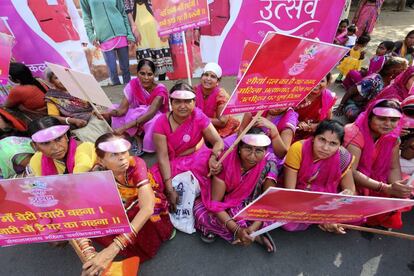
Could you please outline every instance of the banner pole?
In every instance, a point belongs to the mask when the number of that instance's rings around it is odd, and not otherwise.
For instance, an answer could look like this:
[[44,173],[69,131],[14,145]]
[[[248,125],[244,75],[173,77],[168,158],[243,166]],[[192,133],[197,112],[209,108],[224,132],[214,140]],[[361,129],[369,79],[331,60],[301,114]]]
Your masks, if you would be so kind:
[[[65,68],[65,70],[69,75],[74,83],[78,86],[79,89],[84,95],[88,100],[88,101],[94,110],[97,114],[101,114],[94,104],[89,96],[78,81],[77,80],[72,74],[70,70],[67,68]],[[113,132],[113,130],[112,128],[107,121],[103,118],[102,119],[105,123],[111,132]]]
[[184,52],[185,56],[186,67],[188,82],[189,85],[192,86],[190,66],[188,52],[186,41],[185,31],[182,31],[181,34],[184,48]]
[[384,235],[399,238],[411,240],[414,240],[414,235],[411,235],[398,232],[394,232],[383,230],[365,227],[352,225],[344,224],[340,224],[340,223],[335,225],[348,229],[360,231],[369,232],[371,233]]
[[85,263],[86,261],[86,259],[81,250],[77,242],[75,241],[77,240],[69,240],[69,242],[72,247],[80,259],[82,263]]
[[246,134],[253,126],[259,118],[263,113],[265,111],[261,110],[263,111],[258,111],[256,115],[253,117],[251,121],[241,133],[234,142],[224,154],[223,154],[218,162],[218,164],[221,164],[224,160],[232,151]]

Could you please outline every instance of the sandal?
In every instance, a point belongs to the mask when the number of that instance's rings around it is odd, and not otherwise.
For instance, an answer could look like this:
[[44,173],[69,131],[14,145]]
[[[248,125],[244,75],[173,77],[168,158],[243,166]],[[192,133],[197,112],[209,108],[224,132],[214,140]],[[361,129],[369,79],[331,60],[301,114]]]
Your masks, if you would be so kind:
[[202,233],[200,235],[201,240],[206,243],[213,243],[216,239],[216,235],[215,235],[211,233],[206,234]]
[[[265,248],[266,252],[270,253],[274,253],[276,251],[276,247],[274,242],[271,236],[268,232],[265,233],[257,237],[255,240],[257,242]],[[270,251],[264,240],[267,239],[272,246],[273,249],[271,250]]]
[[143,149],[142,140],[139,138],[137,138],[131,137],[130,142],[131,140],[131,147],[130,151],[131,155],[136,156],[138,157],[143,155],[144,153]]
[[169,239],[170,240],[174,239],[176,235],[177,232],[175,228],[173,228],[173,230]]

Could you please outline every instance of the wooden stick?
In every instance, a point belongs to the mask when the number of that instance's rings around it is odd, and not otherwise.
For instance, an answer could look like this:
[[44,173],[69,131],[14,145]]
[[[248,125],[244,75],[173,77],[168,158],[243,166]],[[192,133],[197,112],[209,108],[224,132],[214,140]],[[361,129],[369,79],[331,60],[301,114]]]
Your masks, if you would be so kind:
[[181,32],[183,44],[185,57],[186,67],[188,82],[189,85],[192,86],[191,75],[189,59],[187,46],[186,42],[186,38],[185,31],[183,31]]
[[78,244],[75,240],[70,240],[69,242],[80,259],[82,263],[85,263],[87,261],[86,258],[81,251],[81,250]]
[[[68,73],[71,78],[73,82],[75,82],[78,87],[80,90],[88,100],[89,104],[90,103],[94,110],[97,114],[101,114],[94,104],[89,96],[83,88],[82,86],[72,74],[70,70],[66,68],[66,72]],[[107,126],[110,130],[112,132],[114,131],[107,121],[103,118],[103,120]]]
[[369,232],[371,233],[384,235],[399,238],[411,240],[414,240],[414,235],[404,234],[404,233],[388,231],[384,230],[359,226],[344,224],[337,224],[337,226],[342,227],[348,229],[360,231]]
[[259,111],[252,119],[251,121],[242,132],[234,142],[229,148],[222,156],[218,162],[219,164],[223,162],[223,161],[231,152],[237,145],[246,134],[253,126],[261,115],[262,115],[264,111]]

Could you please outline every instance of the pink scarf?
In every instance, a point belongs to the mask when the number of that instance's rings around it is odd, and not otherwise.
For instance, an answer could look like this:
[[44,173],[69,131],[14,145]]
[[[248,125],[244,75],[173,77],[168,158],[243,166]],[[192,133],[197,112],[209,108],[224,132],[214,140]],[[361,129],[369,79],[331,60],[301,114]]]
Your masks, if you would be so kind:
[[[70,138],[69,142],[67,155],[66,158],[66,169],[67,173],[73,173],[73,171],[75,164],[75,155],[77,147],[76,139]],[[41,162],[41,166],[42,176],[57,175],[58,173],[57,169],[54,163],[54,159],[48,157],[43,154],[42,157]]]
[[334,193],[338,193],[338,187],[340,183],[342,174],[340,166],[340,155],[339,150],[332,156],[326,159],[323,159],[315,162],[313,155],[313,137],[307,139],[303,142],[302,153],[302,158],[300,168],[298,172],[297,183],[296,189],[306,190],[309,182],[311,182],[311,191]]
[[411,66],[406,70],[396,77],[394,81],[380,92],[375,99],[375,100],[384,99],[397,99],[398,101],[402,101],[409,96],[409,91],[406,87],[406,85],[408,81],[414,74],[414,66]]
[[223,168],[222,173],[218,176],[226,183],[226,193],[222,202],[220,202],[211,200],[211,185],[207,185],[201,191],[202,200],[207,209],[212,212],[217,213],[227,209],[239,206],[242,202],[248,198],[254,190],[256,186],[262,171],[266,164],[266,157],[262,159],[259,163],[243,175],[241,173],[241,161],[238,152],[238,148],[235,148],[226,159],[222,162]]
[[322,105],[321,107],[319,121],[321,121],[325,119],[327,119],[328,116],[330,111],[335,103],[337,98],[336,97],[335,93],[334,93],[328,89],[324,89],[322,92]]
[[[196,108],[194,110],[187,120],[182,123],[174,132],[170,132],[167,136],[168,151],[170,160],[174,159],[177,156],[181,153],[187,150],[196,146],[200,141],[203,137],[203,129],[209,124],[209,120],[200,109]],[[164,123],[169,124],[167,115]]]
[[[400,128],[398,127],[390,133],[382,136],[375,142],[371,135],[369,125],[369,115],[374,107],[374,106],[385,99],[381,99],[373,102],[368,106],[367,110],[360,114],[354,124],[356,125],[363,136],[364,140],[364,146],[361,150],[361,156],[357,170],[369,177],[379,181],[387,182],[390,171],[392,151],[400,134]],[[360,193],[364,195],[374,195],[374,192],[369,189],[361,188]]]
[[126,91],[125,93],[130,93],[128,98],[133,99],[133,103],[136,107],[140,105],[144,105],[148,106],[151,105],[155,97],[159,96],[163,98],[163,102],[160,110],[163,114],[169,110],[168,101],[168,92],[164,84],[159,84],[155,87],[151,93],[150,93],[143,87],[138,78],[130,80],[130,85],[131,87],[130,91]]
[[204,95],[202,90],[202,86],[200,83],[196,88],[196,106],[202,110],[209,118],[212,118],[216,116],[217,102],[217,97],[220,92],[220,87],[218,86],[214,89],[212,93],[205,99],[204,100]]
[[368,70],[367,75],[370,75],[374,73],[378,73],[382,68],[386,61],[386,55],[380,56],[375,55],[370,61]]

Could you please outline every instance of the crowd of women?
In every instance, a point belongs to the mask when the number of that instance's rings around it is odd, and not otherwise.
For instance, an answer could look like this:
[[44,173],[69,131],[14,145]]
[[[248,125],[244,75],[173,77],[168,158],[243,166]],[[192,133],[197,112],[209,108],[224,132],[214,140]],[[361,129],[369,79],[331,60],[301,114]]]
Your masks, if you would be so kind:
[[[149,59],[139,59],[136,76],[125,86],[120,104],[98,114],[89,103],[71,95],[53,72],[47,71],[43,80],[34,78],[25,64],[14,62],[10,63],[10,81],[14,84],[0,112],[0,175],[3,180],[14,177],[43,176],[105,170],[112,171],[133,231],[129,233],[92,239],[105,247],[83,265],[84,275],[97,275],[117,256],[140,256],[141,263],[155,256],[162,243],[174,237],[175,231],[169,215],[177,210],[181,196],[173,186],[174,177],[189,170],[199,183],[199,191],[193,205],[193,216],[202,240],[211,244],[218,236],[234,245],[260,244],[269,252],[274,252],[275,246],[269,233],[251,239],[250,234],[272,223],[232,219],[234,215],[270,187],[355,195],[406,198],[411,197],[412,187],[407,184],[407,176],[414,172],[414,83],[413,53],[414,49],[414,29],[400,42],[385,41],[380,44],[367,69],[360,68],[364,48],[370,40],[366,33],[358,34],[350,54],[338,65],[347,92],[337,108],[333,110],[337,97],[328,87],[331,82],[331,73],[327,75],[297,107],[266,110],[236,146],[231,146],[257,114],[245,113],[240,122],[235,116],[221,115],[229,95],[220,85],[222,70],[217,63],[206,63],[199,84],[193,87],[184,82],[178,82],[169,90],[155,79],[160,67]],[[379,215],[355,223],[376,227],[398,228],[402,226],[401,213],[407,210],[399,210]],[[139,156],[145,153],[156,153],[158,162],[150,168]],[[282,227],[287,231],[304,231],[310,224],[288,223]],[[334,224],[320,224],[320,229],[344,235],[344,229]],[[347,31],[351,37],[356,32],[340,23],[338,36]],[[348,122],[345,126],[337,121],[334,116],[341,116]],[[220,158],[227,149],[231,153],[220,163]],[[122,41],[111,41],[117,45],[122,45]],[[113,127],[113,133],[107,126],[107,122]],[[128,79],[124,71],[124,81]]]

